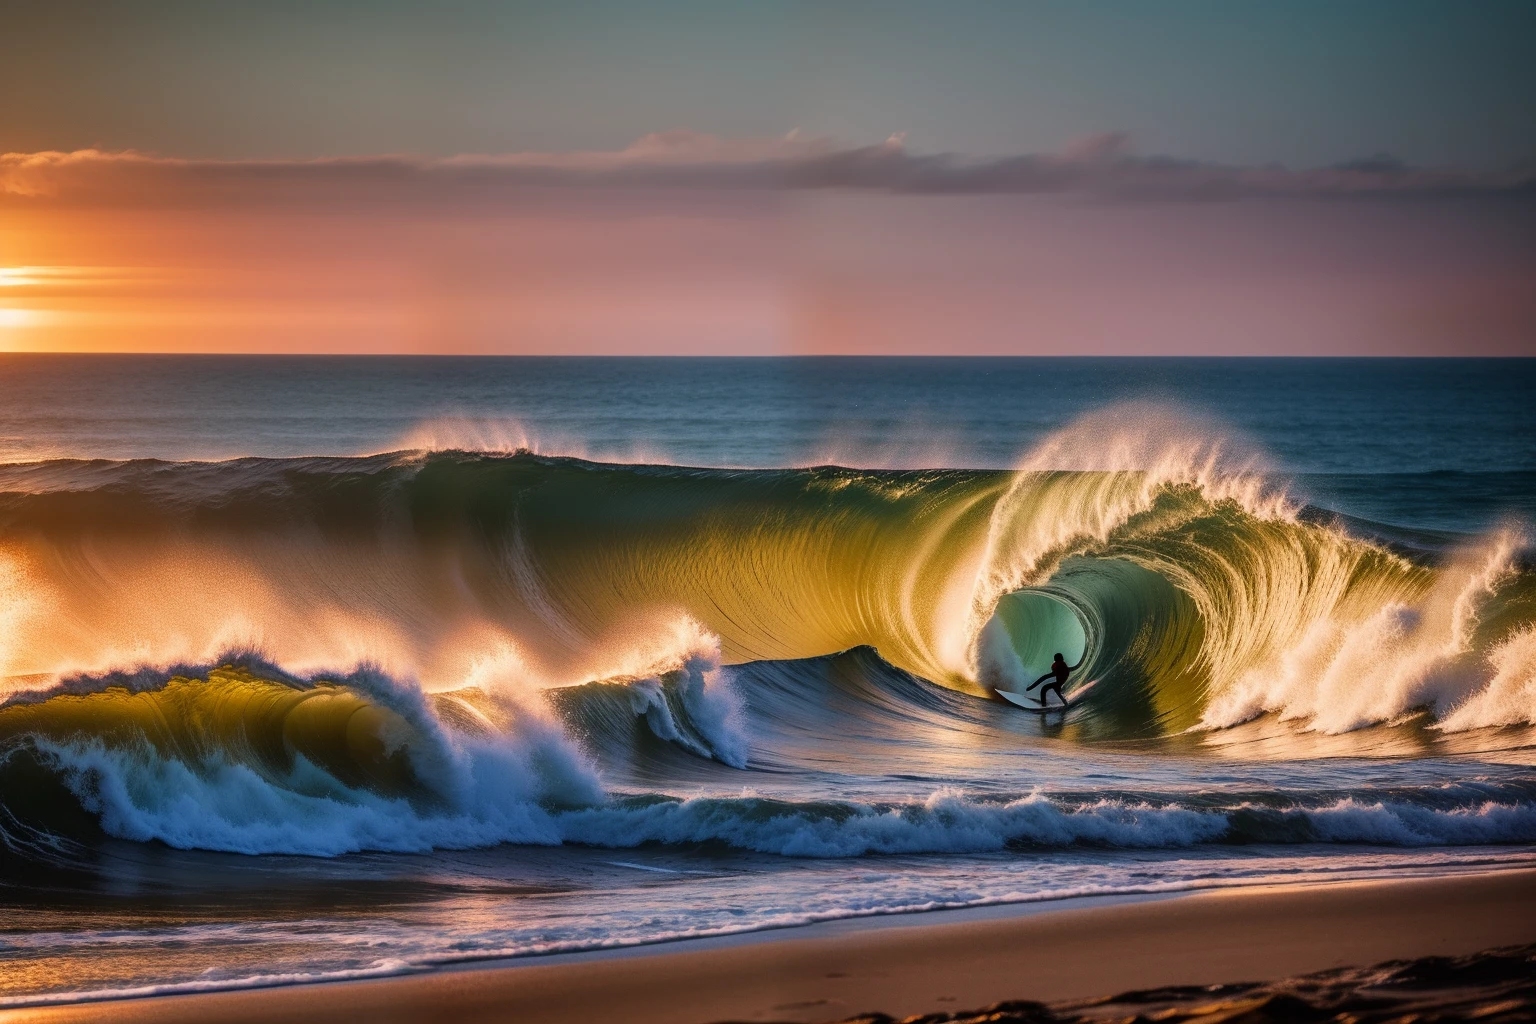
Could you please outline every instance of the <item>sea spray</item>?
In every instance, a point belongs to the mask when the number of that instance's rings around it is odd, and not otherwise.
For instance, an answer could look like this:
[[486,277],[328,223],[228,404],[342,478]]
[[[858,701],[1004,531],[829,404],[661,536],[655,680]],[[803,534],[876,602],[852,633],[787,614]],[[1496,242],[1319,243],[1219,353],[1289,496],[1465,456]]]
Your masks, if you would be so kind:
[[[1505,588],[1522,583],[1514,558],[1525,542],[1516,531],[1505,529],[1455,553],[1420,595],[1364,606],[1339,600],[1320,608],[1297,642],[1271,663],[1252,668],[1229,688],[1217,690],[1205,715],[1206,725],[1219,728],[1269,710],[1325,732],[1342,732],[1389,720],[1418,708],[1429,708],[1451,728],[1464,728],[1477,719],[1471,709],[1504,673],[1500,688],[1518,687],[1520,642],[1480,636],[1480,621]],[[1486,724],[1510,724],[1523,720],[1506,714],[1488,714]],[[1469,709],[1458,716],[1446,717],[1458,707]]]
[[[216,667],[179,667],[179,674],[142,666],[132,671],[66,679],[0,706],[0,747],[10,756],[23,749],[52,773],[109,836],[181,847],[232,852],[331,855],[362,850],[406,851],[516,843],[550,844],[562,841],[553,815],[566,808],[600,804],[606,796],[589,758],[548,706],[541,691],[504,676],[508,660],[478,672],[469,687],[436,696],[368,665],[311,679],[283,672],[256,656],[244,655]],[[632,694],[634,714],[651,725],[659,739],[677,743],[692,754],[742,765],[747,757],[735,703],[712,643],[695,629],[683,631],[696,645],[662,659],[655,675],[614,683]],[[56,819],[13,823],[45,833]]]

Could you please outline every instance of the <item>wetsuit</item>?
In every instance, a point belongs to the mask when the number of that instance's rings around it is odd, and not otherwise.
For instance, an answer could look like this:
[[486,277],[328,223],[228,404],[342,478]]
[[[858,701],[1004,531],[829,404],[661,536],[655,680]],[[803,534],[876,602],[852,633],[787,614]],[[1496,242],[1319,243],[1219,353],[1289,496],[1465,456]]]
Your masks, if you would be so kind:
[[1062,689],[1070,674],[1071,670],[1064,660],[1053,661],[1051,672],[1043,676],[1027,689],[1031,689],[1054,676],[1053,681],[1046,684],[1041,690],[1039,699],[1043,706],[1046,702],[1046,695],[1054,689],[1062,703],[1067,703]]

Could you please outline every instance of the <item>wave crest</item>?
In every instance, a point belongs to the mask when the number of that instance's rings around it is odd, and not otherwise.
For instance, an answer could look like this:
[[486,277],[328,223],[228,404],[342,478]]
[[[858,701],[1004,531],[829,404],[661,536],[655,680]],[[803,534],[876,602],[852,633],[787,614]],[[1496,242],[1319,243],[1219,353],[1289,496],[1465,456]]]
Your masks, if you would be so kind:
[[[74,463],[5,468],[0,474],[0,668],[10,690],[136,663],[207,662],[232,645],[258,649],[298,674],[364,661],[434,692],[459,687],[500,660],[530,690],[677,671],[706,634],[719,663],[812,658],[865,645],[916,677],[978,696],[1040,676],[1054,651],[1082,651],[1081,678],[1102,681],[1076,717],[1092,735],[1140,736],[1228,726],[1269,710],[1333,733],[1401,716],[1427,703],[1449,729],[1518,721],[1529,674],[1517,635],[1536,621],[1536,590],[1518,530],[1500,532],[1480,543],[1498,556],[1463,556],[1429,538],[1413,552],[1295,499],[1252,449],[1191,416],[1143,407],[1120,407],[1084,419],[1042,443],[1015,471],[802,469],[739,471],[597,464],[530,453],[409,452],[355,459],[236,460],[225,464]],[[730,764],[745,757],[703,668],[695,689],[630,693],[663,730],[683,705],[712,738],[675,735]]]

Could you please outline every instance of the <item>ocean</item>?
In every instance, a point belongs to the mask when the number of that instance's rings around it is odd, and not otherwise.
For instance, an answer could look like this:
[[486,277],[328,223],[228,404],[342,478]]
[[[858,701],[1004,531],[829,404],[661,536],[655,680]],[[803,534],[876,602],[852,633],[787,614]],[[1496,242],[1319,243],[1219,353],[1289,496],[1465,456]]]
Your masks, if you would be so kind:
[[[1536,864],[1536,363],[1530,360],[293,358],[0,355],[0,1006],[409,972],[454,962],[612,947],[924,909],[1287,882],[1455,873]],[[1059,653],[1073,667],[1066,708],[1020,709],[996,692],[1026,693]]]

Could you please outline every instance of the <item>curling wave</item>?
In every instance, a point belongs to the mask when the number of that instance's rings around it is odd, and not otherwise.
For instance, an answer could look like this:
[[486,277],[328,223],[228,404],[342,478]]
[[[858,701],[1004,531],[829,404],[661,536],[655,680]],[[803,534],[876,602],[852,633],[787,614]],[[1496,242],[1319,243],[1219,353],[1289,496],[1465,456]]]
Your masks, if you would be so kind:
[[[435,692],[470,685],[491,664],[529,689],[645,675],[681,651],[716,643],[724,663],[803,659],[870,645],[889,663],[930,682],[977,696],[1028,685],[1060,650],[1101,685],[1074,717],[1094,736],[1152,736],[1233,725],[1270,712],[1310,729],[1336,734],[1428,710],[1440,729],[1476,729],[1536,722],[1536,584],[1516,525],[1479,539],[1396,532],[1298,503],[1264,473],[1258,460],[1210,428],[1143,408],[1092,416],[1046,441],[1016,471],[799,469],[742,471],[599,464],[527,453],[406,452],[361,458],[242,459],[219,463],[57,461],[0,467],[0,670],[17,692],[135,664],[206,663],[228,648],[254,649],[299,675],[364,662]],[[631,687],[662,731],[671,705]]]

